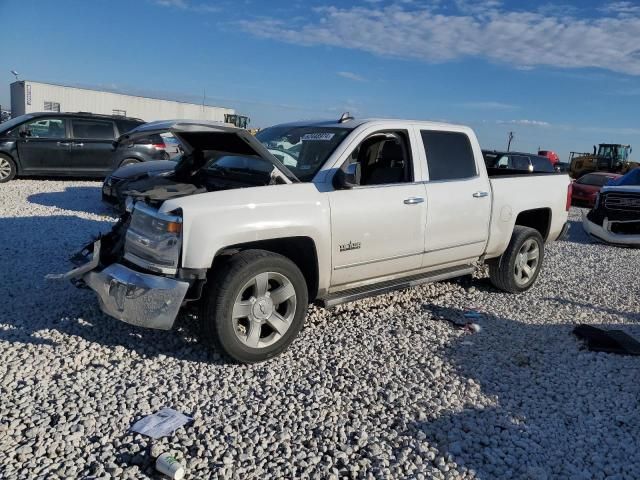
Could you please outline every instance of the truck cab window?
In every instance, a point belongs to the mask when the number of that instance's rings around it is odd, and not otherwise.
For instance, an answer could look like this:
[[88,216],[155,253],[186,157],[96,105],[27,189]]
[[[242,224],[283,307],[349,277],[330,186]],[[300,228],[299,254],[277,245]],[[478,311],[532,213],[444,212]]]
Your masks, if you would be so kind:
[[421,130],[421,134],[426,155],[430,181],[452,180],[473,177],[477,176],[477,170],[474,156],[469,138],[466,134],[459,132],[449,132],[430,130]]
[[365,139],[353,152],[348,163],[359,162],[361,167],[361,185],[378,185],[413,182],[413,176],[406,132],[399,131],[397,132],[382,132],[374,134]]

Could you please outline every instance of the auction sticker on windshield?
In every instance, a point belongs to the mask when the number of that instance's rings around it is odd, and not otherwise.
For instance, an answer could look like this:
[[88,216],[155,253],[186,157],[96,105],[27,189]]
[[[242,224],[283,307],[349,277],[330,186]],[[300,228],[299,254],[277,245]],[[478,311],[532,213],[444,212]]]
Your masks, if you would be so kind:
[[333,138],[335,134],[333,133],[310,133],[302,136],[301,139],[303,141],[329,141]]

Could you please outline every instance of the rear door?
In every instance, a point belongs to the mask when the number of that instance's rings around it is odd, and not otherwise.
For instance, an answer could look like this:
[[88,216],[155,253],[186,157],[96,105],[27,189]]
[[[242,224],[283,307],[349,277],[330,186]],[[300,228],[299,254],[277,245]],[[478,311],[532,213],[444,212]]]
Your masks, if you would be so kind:
[[19,161],[24,172],[31,173],[65,174],[67,172],[71,141],[69,137],[67,119],[58,117],[40,117],[22,125],[20,129],[20,136],[17,141]]
[[477,145],[472,133],[464,131],[442,131],[423,129],[419,133],[422,141],[422,154],[425,155],[428,169],[428,180],[426,184],[428,211],[423,263],[425,267],[461,263],[466,263],[481,256],[484,252],[488,238],[488,233],[491,210],[491,186],[482,165],[482,154]]
[[71,163],[70,167],[76,171],[83,172],[89,175],[101,175],[109,173],[112,169],[114,151],[113,142],[117,133],[114,122],[106,119],[77,117],[70,120],[72,136],[73,140],[71,144]]

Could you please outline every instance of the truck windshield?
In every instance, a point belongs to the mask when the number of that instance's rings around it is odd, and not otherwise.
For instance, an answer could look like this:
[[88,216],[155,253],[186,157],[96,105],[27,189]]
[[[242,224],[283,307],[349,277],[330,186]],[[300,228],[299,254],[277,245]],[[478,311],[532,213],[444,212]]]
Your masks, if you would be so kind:
[[352,130],[346,128],[305,126],[278,126],[265,129],[257,134],[256,138],[302,182],[310,182],[336,148]]

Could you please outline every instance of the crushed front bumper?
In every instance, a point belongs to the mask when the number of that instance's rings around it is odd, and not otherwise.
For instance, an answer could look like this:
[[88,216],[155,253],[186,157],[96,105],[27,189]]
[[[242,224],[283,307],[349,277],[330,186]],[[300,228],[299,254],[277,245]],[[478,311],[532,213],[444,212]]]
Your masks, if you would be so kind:
[[171,329],[173,325],[189,287],[189,283],[157,275],[147,274],[135,271],[119,263],[115,263],[101,270],[97,270],[100,253],[100,241],[94,244],[93,258],[86,264],[63,275],[51,275],[47,278],[68,279],[75,283],[84,283],[94,291],[97,295],[102,311],[115,318],[130,324],[143,327],[166,330]]
[[606,218],[603,221],[602,225],[599,225],[590,220],[588,216],[584,216],[583,221],[583,227],[585,232],[598,240],[609,243],[627,246],[640,246],[640,235],[634,234],[626,234],[616,233],[611,230],[612,224],[619,223],[633,223],[631,222],[613,222]]

